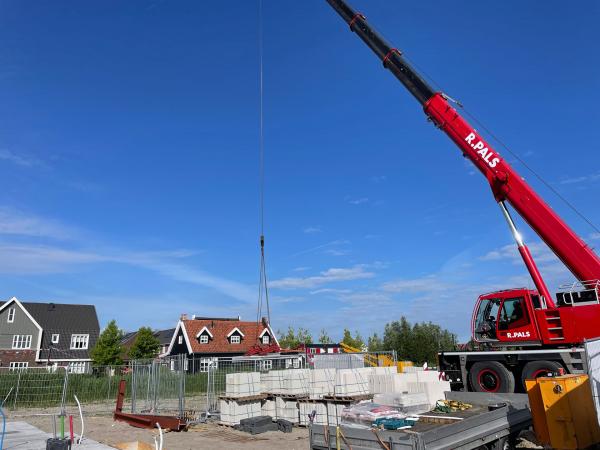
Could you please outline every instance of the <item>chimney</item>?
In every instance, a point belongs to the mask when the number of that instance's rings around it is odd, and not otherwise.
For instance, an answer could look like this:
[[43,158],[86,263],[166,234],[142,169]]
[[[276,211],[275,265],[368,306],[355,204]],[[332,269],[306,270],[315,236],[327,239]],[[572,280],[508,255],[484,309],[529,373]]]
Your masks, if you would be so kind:
[[187,320],[187,315],[186,313],[182,313],[180,317],[180,320]]
[[267,317],[262,317],[261,321],[263,326],[266,327],[268,327],[268,321]]
[[192,320],[195,320],[196,319],[196,315],[194,313],[192,316]]

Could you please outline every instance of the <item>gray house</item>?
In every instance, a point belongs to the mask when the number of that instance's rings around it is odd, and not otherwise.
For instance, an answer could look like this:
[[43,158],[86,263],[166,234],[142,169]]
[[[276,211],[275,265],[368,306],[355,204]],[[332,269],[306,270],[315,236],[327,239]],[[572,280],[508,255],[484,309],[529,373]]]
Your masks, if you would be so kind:
[[94,305],[81,305],[48,303],[20,302],[15,296],[6,302],[0,302],[0,367],[6,367],[13,370],[38,367],[66,367],[70,372],[82,373],[88,370],[91,359],[89,351],[95,344],[99,335],[99,325]]

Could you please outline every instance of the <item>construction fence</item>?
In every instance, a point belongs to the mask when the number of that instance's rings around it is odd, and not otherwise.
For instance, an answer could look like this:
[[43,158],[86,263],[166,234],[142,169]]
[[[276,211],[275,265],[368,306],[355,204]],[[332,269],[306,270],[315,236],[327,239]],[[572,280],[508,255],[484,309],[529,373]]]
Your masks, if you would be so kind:
[[207,411],[216,411],[218,407],[218,397],[226,393],[226,380],[228,374],[244,372],[266,372],[284,369],[306,369],[327,367],[348,368],[389,365],[389,361],[395,362],[395,356],[391,352],[384,357],[380,354],[368,354],[291,355],[205,358],[181,355],[149,361],[134,361],[122,366],[88,367],[85,373],[74,373],[62,367],[10,369],[5,367],[0,369],[0,398],[4,408],[20,414],[56,413],[77,408],[76,398],[80,402],[85,414],[110,414],[114,409],[120,380],[126,380],[124,412],[195,416]]

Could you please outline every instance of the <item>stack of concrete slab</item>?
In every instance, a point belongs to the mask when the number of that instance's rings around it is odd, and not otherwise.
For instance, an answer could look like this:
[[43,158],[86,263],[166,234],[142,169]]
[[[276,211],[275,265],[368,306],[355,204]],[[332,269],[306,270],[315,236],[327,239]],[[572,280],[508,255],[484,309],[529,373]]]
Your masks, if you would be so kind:
[[230,425],[238,425],[241,420],[261,416],[261,401],[252,401],[232,400],[220,399],[220,419],[223,424]]
[[266,393],[278,393],[282,392],[283,388],[283,379],[282,370],[271,370],[267,372],[261,372],[260,375],[261,392]]
[[309,415],[311,415],[314,410],[315,414],[313,419],[313,423],[320,425],[327,425],[327,403],[322,401],[307,400],[303,400],[298,402],[299,408],[299,424],[303,426],[309,425],[310,423]]
[[309,376],[309,398],[314,399],[318,399],[324,396],[330,396],[335,394],[336,369],[331,368],[329,369],[315,369],[310,371]]
[[[450,383],[439,379],[439,372],[435,371],[426,371],[421,369],[419,370],[412,370],[406,373],[392,374],[375,374],[371,375],[369,387],[371,393],[378,395],[385,395],[377,397],[374,401],[384,404],[394,406],[402,406],[405,402],[407,407],[423,403],[423,395],[426,396],[426,402],[430,407],[434,407],[437,401],[444,398],[444,392],[450,390]],[[395,394],[391,397],[383,394]],[[381,403],[390,401],[393,403]],[[406,397],[405,401],[402,396]]]
[[265,393],[280,395],[299,396],[308,395],[309,389],[310,370],[306,369],[290,369],[288,370],[274,370],[260,374],[260,389]]
[[353,396],[366,395],[370,393],[369,386],[369,380],[372,373],[372,368],[357,368],[355,369],[341,369],[337,370],[335,379],[334,392],[334,396]]
[[259,395],[261,392],[260,372],[241,372],[239,373],[226,374],[226,397],[245,397]]
[[261,412],[263,416],[270,416],[275,417],[276,415],[276,403],[274,399],[269,398],[264,400],[261,403]]
[[274,417],[277,419],[284,419],[294,424],[299,424],[299,414],[298,401],[294,399],[288,399],[281,397],[275,397],[275,413]]

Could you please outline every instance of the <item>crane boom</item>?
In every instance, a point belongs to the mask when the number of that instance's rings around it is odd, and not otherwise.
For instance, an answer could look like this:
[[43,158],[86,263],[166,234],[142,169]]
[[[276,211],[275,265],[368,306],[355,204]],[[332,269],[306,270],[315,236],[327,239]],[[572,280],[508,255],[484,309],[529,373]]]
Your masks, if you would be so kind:
[[[450,104],[447,96],[440,92],[436,92],[411,66],[403,57],[401,52],[394,48],[369,25],[364,15],[358,13],[343,0],[326,0],[349,26],[352,32],[356,33],[383,62],[383,66],[391,71],[394,75],[422,105],[425,113],[437,127],[444,131],[487,179],[496,199],[502,205],[505,200],[514,208],[573,274],[581,282],[600,279],[600,259],[588,245],[575,233],[499,154]],[[519,250],[540,294],[546,297],[549,307],[554,305],[527,248],[523,245],[519,245]]]

